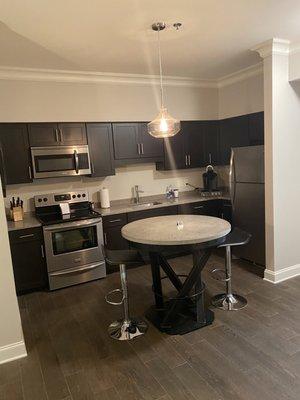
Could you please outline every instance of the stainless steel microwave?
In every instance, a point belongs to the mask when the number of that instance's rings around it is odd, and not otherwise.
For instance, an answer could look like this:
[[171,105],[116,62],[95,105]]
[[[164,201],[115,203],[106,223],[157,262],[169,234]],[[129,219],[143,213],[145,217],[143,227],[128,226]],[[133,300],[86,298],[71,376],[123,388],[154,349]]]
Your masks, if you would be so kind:
[[86,175],[91,174],[91,166],[88,145],[83,145],[79,146],[59,146],[37,147],[31,147],[31,153],[33,169],[33,178],[44,178],[66,176]]

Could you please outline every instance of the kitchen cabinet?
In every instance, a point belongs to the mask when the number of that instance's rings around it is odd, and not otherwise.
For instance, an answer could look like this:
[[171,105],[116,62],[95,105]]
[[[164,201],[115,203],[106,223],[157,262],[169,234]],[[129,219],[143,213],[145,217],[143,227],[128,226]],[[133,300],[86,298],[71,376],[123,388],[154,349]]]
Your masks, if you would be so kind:
[[141,162],[146,160],[144,159],[155,159],[163,157],[163,143],[162,139],[157,139],[148,134],[147,129],[147,123],[112,123],[113,134],[114,154],[115,160],[126,160],[128,163],[136,161]]
[[203,201],[192,203],[178,205],[178,214],[188,214],[201,215],[205,215],[219,217],[220,213],[220,204],[219,200],[210,200],[206,201]]
[[203,121],[203,137],[204,159],[204,166],[207,166],[209,164],[218,165],[220,160],[220,153],[219,130],[220,125],[218,121]]
[[185,168],[196,168],[204,166],[205,162],[204,137],[204,131],[203,129],[204,125],[202,121],[182,121],[182,127],[185,145],[184,144],[185,156]]
[[248,119],[249,117],[249,135],[250,145],[263,145],[264,143],[264,112],[259,112],[257,113],[249,114]]
[[114,175],[115,173],[113,155],[112,130],[111,124],[107,123],[87,123],[87,133],[92,172],[91,177],[101,177],[105,176]]
[[43,238],[42,229],[41,227],[27,229],[10,231],[9,234],[11,253],[12,259],[16,290],[18,294],[33,290],[42,289],[47,287],[48,282],[46,264],[44,255]]
[[186,168],[187,160],[185,152],[185,139],[184,135],[182,131],[181,131],[172,137],[164,139],[164,157],[163,161],[157,163],[155,167],[159,170],[170,170],[181,169]]
[[82,145],[87,144],[87,140],[85,123],[28,123],[29,140],[30,146],[39,147],[45,146],[76,145]]
[[248,115],[243,116],[236,117],[225,119],[220,121],[220,165],[228,165],[230,162],[231,148],[236,147],[250,146],[249,133]]
[[18,123],[11,124],[9,123],[0,124],[0,154],[2,163],[2,177],[3,185],[26,183],[32,182],[28,136],[26,124]]
[[103,219],[104,244],[108,249],[112,250],[125,249],[129,249],[128,242],[121,236],[121,230],[123,226],[127,224],[127,213],[123,213],[109,216],[104,216]]
[[178,211],[178,207],[176,206],[165,206],[167,207],[162,207],[146,210],[141,210],[135,211],[128,213],[128,223],[131,222],[142,219],[160,216],[169,215],[177,215]]
[[221,205],[220,216],[221,218],[226,220],[231,223],[232,223],[232,208],[231,201],[229,200],[221,200]]

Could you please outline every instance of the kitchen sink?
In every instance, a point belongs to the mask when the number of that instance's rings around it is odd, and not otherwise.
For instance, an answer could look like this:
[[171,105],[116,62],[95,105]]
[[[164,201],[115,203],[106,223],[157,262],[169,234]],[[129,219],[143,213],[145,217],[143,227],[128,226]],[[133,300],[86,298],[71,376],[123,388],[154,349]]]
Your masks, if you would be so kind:
[[155,201],[153,202],[140,202],[137,204],[133,204],[131,205],[135,208],[142,207],[149,207],[162,204],[162,202]]

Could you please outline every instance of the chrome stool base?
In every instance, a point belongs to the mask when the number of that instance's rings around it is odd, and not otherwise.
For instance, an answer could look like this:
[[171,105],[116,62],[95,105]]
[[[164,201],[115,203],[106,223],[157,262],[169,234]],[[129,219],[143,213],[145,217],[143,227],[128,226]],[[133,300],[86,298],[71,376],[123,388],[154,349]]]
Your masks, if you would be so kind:
[[217,308],[228,311],[235,311],[239,310],[243,308],[247,305],[247,301],[244,297],[237,294],[230,294],[222,293],[224,294],[219,294],[213,297],[211,301],[213,305]]
[[109,336],[114,339],[122,341],[131,340],[135,338],[145,334],[148,328],[147,323],[143,320],[139,318],[133,318],[128,321],[124,320],[119,320],[115,321],[109,325],[108,332]]

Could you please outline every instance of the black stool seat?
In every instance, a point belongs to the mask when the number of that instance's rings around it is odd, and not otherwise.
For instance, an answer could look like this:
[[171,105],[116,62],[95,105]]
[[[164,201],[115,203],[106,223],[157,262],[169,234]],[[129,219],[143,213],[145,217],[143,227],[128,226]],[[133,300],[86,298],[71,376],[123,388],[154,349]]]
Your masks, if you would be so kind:
[[111,265],[116,265],[125,264],[123,265],[128,266],[137,265],[143,263],[143,260],[138,251],[132,250],[110,250],[106,248],[102,247],[103,254],[107,263]]
[[234,228],[226,237],[225,241],[220,245],[218,247],[220,248],[230,246],[237,246],[244,245],[248,243],[251,237],[251,234],[242,230],[238,228]]

